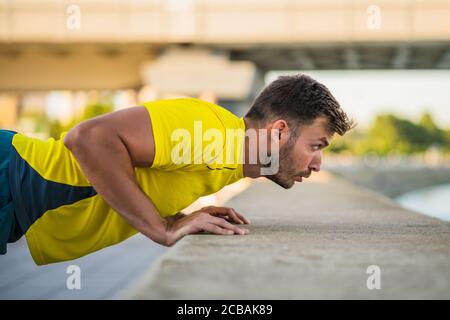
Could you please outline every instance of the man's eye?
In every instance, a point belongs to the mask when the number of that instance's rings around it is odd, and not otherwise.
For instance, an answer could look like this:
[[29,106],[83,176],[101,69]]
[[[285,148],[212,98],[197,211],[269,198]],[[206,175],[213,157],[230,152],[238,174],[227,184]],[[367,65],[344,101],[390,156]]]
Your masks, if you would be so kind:
[[313,150],[316,151],[321,149],[322,145],[320,144],[316,144],[318,145],[313,145]]

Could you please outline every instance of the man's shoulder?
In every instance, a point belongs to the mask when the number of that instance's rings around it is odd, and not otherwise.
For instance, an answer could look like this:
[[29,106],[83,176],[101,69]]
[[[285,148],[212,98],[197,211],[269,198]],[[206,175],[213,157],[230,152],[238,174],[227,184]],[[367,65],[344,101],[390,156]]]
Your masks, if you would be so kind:
[[208,101],[203,100],[196,98],[191,98],[186,98],[163,99],[145,102],[142,103],[142,105],[148,108],[155,108],[159,107],[164,108],[174,108],[178,109],[183,110],[191,108],[196,109],[202,109],[207,110],[209,109],[222,111],[229,112],[226,108]]
[[218,120],[225,127],[239,127],[239,118],[224,107],[210,102],[195,98],[179,98],[175,99],[169,99],[157,100],[143,103],[142,105],[146,107],[151,115],[153,114],[159,117],[175,117],[178,119],[183,119],[188,122],[191,122],[195,120],[201,120],[205,121]]

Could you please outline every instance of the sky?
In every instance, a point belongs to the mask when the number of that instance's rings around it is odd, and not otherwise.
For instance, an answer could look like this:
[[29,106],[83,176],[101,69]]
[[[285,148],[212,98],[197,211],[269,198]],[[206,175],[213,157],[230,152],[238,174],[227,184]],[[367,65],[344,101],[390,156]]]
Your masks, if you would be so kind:
[[[369,125],[375,115],[379,113],[390,112],[412,120],[417,120],[424,111],[430,111],[436,123],[443,128],[450,128],[450,70],[418,70],[346,71],[338,70],[336,71],[308,71],[304,72],[327,86],[339,102],[348,115],[356,121],[359,127],[365,128]],[[296,73],[301,71],[292,71],[286,72],[272,71],[266,76],[266,81],[272,81],[279,75]]]

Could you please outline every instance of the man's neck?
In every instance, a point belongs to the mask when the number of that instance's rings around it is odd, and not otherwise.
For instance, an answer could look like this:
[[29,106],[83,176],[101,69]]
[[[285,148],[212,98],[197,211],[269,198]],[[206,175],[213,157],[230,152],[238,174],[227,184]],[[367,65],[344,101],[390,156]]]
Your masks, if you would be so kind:
[[[249,161],[250,157],[249,152],[249,141],[247,135],[244,140],[244,156],[243,171],[243,175],[246,177],[253,178],[257,178],[261,176],[261,172],[259,163],[254,164],[250,164]],[[248,119],[244,117],[245,126],[245,130],[249,129],[250,128],[255,128],[254,124]]]

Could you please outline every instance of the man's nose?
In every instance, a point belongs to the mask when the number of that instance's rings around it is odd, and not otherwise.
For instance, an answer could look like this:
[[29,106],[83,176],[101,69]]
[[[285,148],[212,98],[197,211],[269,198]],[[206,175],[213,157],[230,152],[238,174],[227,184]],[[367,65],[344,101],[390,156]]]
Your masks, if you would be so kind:
[[314,157],[311,162],[309,166],[309,169],[312,171],[319,172],[320,170],[321,164],[322,152],[321,152],[314,156]]

